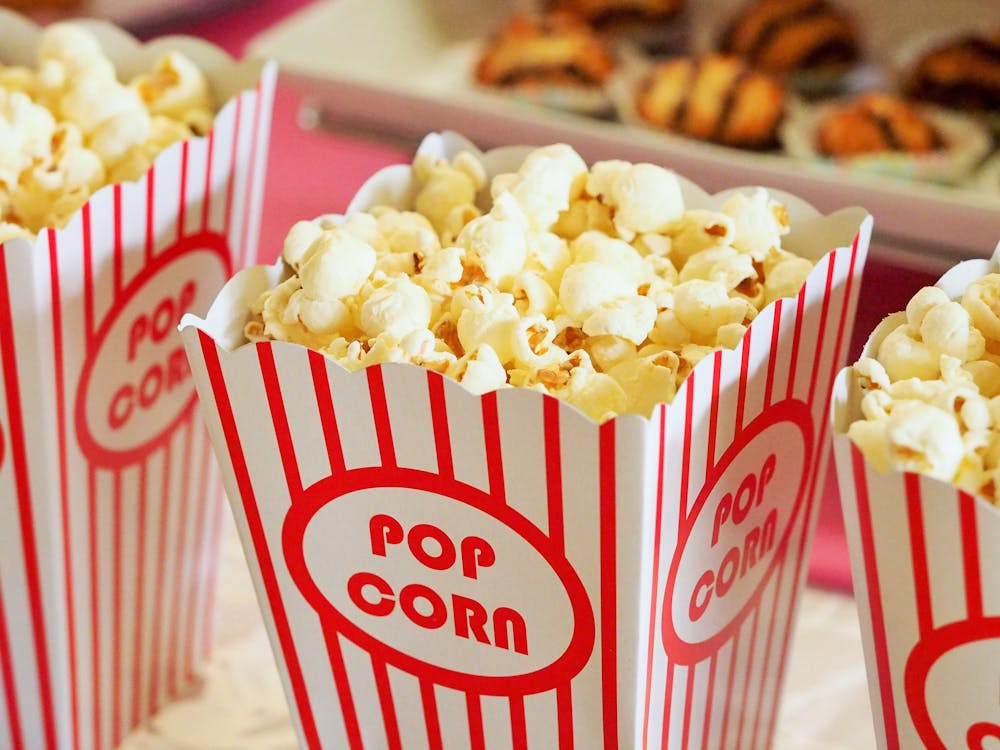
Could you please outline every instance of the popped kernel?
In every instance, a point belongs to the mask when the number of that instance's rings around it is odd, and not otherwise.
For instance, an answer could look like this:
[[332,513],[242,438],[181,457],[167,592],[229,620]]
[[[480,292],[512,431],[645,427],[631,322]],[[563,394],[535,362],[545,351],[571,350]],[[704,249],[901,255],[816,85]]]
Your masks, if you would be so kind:
[[990,274],[972,282],[959,300],[952,300],[941,287],[925,287],[912,296],[905,309],[905,320],[885,335],[874,357],[862,357],[852,368],[863,395],[860,402],[861,418],[851,424],[848,434],[878,471],[895,469],[923,473],[997,503],[1000,475],[1000,364],[989,350],[999,297],[994,296],[1000,289],[1000,274]]
[[136,179],[146,172],[158,154],[174,142],[205,133],[211,127],[213,106],[205,75],[193,62],[177,51],[168,52],[153,68],[130,81],[119,80],[114,66],[93,34],[78,23],[64,22],[50,25],[40,35],[35,67],[0,65],[0,222],[18,224],[32,236],[45,227],[61,227],[102,185]]
[[[764,191],[726,201],[731,213],[686,209],[676,175],[660,167],[601,161],[589,170],[572,148],[559,144],[531,152],[516,171],[496,175],[487,187],[484,166],[467,153],[448,161],[419,155],[414,162],[413,201],[404,207],[377,206],[336,219],[296,223],[286,236],[281,257],[291,277],[259,300],[245,326],[247,340],[280,339],[312,343],[351,370],[382,362],[408,362],[436,370],[478,394],[508,386],[532,389],[560,397],[597,422],[625,412],[648,415],[658,403],[668,403],[696,364],[717,349],[738,347],[765,300],[767,287],[786,289],[812,265],[781,249],[780,237],[787,229],[782,207]],[[980,424],[983,410],[970,405],[968,418]],[[486,191],[493,202],[479,204]]]

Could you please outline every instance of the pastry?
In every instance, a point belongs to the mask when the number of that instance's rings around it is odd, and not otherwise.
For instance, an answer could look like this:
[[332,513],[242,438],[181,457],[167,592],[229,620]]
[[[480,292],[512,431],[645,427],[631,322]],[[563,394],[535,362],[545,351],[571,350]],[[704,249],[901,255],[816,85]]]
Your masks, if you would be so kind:
[[554,0],[552,4],[554,8],[572,13],[582,18],[595,28],[602,30],[613,29],[623,25],[657,23],[675,18],[683,9],[685,0]]
[[502,87],[535,87],[547,85],[593,88],[602,86],[614,68],[614,58],[606,45],[584,22],[569,14],[553,12],[545,14],[519,14],[512,17],[504,28],[491,40],[476,66],[476,79],[483,84]]
[[959,109],[1000,111],[1000,29],[983,35],[968,34],[933,48],[919,59],[905,81],[904,88],[911,97]]
[[892,151],[923,154],[940,149],[944,146],[943,139],[934,126],[918,109],[898,97],[879,93],[868,93],[834,109],[817,124],[816,145],[818,152],[826,156],[846,158],[866,154]]
[[770,72],[781,73],[803,70],[829,69],[849,65],[859,58],[859,48],[855,26],[847,15],[824,0],[756,0],[739,12],[723,34],[719,46],[722,51],[746,57],[753,65]]
[[694,138],[747,149],[768,149],[777,145],[777,128],[784,115],[785,91],[781,83],[771,76],[755,71],[744,61],[732,56],[711,55],[701,58],[678,58],[661,63],[652,69],[640,85],[635,106],[640,117],[652,126]]

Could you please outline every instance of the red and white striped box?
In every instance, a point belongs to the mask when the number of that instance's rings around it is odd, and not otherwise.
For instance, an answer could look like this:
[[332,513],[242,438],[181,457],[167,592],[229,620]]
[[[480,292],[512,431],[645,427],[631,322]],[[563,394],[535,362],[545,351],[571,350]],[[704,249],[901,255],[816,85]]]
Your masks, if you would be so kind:
[[[598,426],[565,403],[530,390],[506,389],[478,397],[432,371],[409,365],[381,365],[354,373],[302,346],[274,342],[240,346],[248,305],[281,276],[281,266],[248,268],[227,285],[205,320],[186,315],[181,331],[303,748],[764,748],[770,746],[790,629],[815,517],[815,498],[824,463],[830,383],[845,354],[872,223],[860,209],[822,218],[799,200],[782,194],[792,216],[788,247],[819,261],[799,297],[776,302],[757,317],[740,348],[709,356],[694,369],[670,407],[658,407],[649,419],[628,414]],[[405,207],[413,189],[408,166],[381,171],[361,189],[351,208],[387,202]],[[527,151],[507,147],[483,155],[489,175],[512,170]],[[472,145],[450,133],[427,137],[420,149],[448,157]],[[721,201],[683,182],[687,206],[708,207]]]
[[[954,485],[913,473],[876,471],[845,433],[851,422],[860,416],[860,390],[850,367],[835,380],[832,410],[836,463],[866,661],[876,734],[880,750],[899,750],[921,747],[931,750],[985,750],[1000,743],[1000,513],[990,502],[957,489]],[[969,260],[954,267],[936,283],[955,300],[971,282],[986,274],[1000,272],[1000,246],[991,260]],[[865,348],[865,354],[875,353],[888,332],[906,320],[902,311],[889,317],[875,329]]]
[[[11,240],[0,248],[0,747],[18,750],[99,750],[115,746],[126,732],[190,686],[208,649],[221,512],[224,507],[209,441],[195,409],[196,393],[175,323],[193,306],[205,310],[230,275],[255,257],[275,78],[274,65],[256,61],[236,62],[214,47],[195,39],[176,37],[143,44],[107,24],[86,22],[125,78],[149,67],[168,49],[180,49],[205,71],[221,109],[208,136],[179,143],[162,153],[141,180],[102,188],[62,229],[43,230],[35,241]],[[0,46],[5,63],[32,64],[40,28],[5,10],[0,13]]]

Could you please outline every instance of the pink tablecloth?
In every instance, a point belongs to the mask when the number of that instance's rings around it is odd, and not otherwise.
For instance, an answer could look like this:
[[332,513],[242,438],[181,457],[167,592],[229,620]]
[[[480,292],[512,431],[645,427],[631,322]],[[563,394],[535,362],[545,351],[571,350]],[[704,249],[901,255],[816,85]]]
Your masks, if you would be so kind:
[[[279,83],[275,105],[259,260],[269,263],[277,258],[288,226],[300,219],[343,210],[359,186],[374,172],[383,166],[408,160],[410,152],[395,145],[336,134],[304,131],[295,121],[303,95]],[[884,315],[903,308],[915,289],[936,279],[931,275],[886,264],[870,259],[861,293],[861,302],[851,356],[858,353],[866,335]],[[810,584],[845,591],[852,587],[835,480],[831,459],[811,562]],[[177,31],[204,37],[240,56],[248,40],[276,21],[310,3],[305,0],[266,0],[226,15],[185,25]]]

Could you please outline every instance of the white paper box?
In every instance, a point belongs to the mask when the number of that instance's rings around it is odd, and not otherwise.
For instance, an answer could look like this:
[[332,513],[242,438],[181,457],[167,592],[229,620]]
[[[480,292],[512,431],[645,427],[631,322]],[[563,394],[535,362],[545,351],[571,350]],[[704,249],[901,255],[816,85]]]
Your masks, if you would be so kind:
[[[530,390],[506,389],[479,397],[433,372],[409,365],[382,365],[354,373],[299,345],[272,342],[239,347],[248,305],[282,275],[281,266],[248,268],[228,283],[205,320],[186,315],[181,331],[303,748],[669,748],[769,747],[797,592],[804,578],[818,479],[822,475],[830,382],[845,354],[872,223],[862,210],[848,210],[824,219],[792,196],[785,195],[793,229],[786,246],[820,261],[799,297],[772,305],[757,317],[740,348],[710,356],[696,367],[670,408],[658,407],[649,420],[630,414],[598,426],[564,403]],[[408,166],[378,172],[350,204],[355,210],[383,202],[405,207],[413,189]],[[489,175],[516,167],[527,150],[507,147],[484,155]],[[428,136],[420,149],[447,156],[472,145],[449,134]],[[719,204],[686,180],[682,186],[689,207]]]
[[[845,433],[853,420],[860,417],[860,390],[851,368],[844,369],[835,382],[832,409],[835,455],[863,640],[876,733],[880,750],[913,748],[985,750],[1000,739],[1000,701],[996,698],[1000,679],[1000,513],[993,505],[941,481],[913,473],[876,471]],[[1000,272],[1000,249],[991,260],[971,260],[955,266],[936,283],[952,298],[960,298],[967,285],[985,274]],[[885,318],[866,343],[865,354],[871,356],[888,333],[906,319],[903,312]]]
[[[237,63],[199,39],[175,37],[144,45],[105,23],[87,22],[125,79],[150,66],[168,49],[180,49],[203,69],[221,107],[210,135],[173,145],[139,181],[102,188],[61,230],[43,230],[35,241],[11,240],[0,248],[0,748],[98,750],[116,745],[126,732],[190,686],[208,647],[220,508],[217,473],[195,406],[195,392],[175,325],[191,305],[205,310],[226,279],[255,256],[275,77],[274,66],[260,61]],[[0,46],[5,63],[33,64],[39,29],[18,15],[0,11]]]

